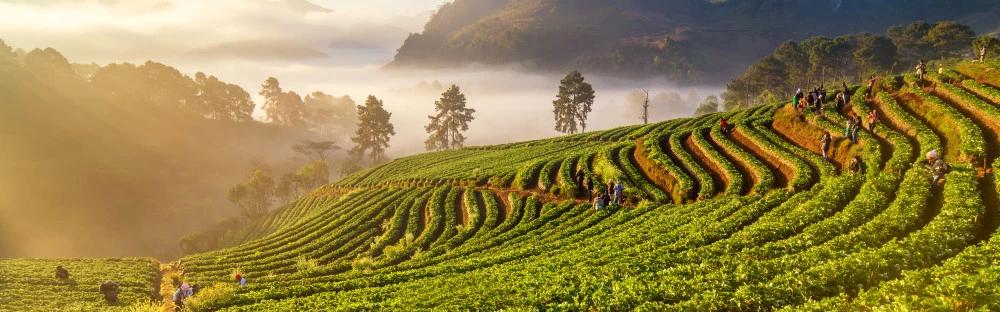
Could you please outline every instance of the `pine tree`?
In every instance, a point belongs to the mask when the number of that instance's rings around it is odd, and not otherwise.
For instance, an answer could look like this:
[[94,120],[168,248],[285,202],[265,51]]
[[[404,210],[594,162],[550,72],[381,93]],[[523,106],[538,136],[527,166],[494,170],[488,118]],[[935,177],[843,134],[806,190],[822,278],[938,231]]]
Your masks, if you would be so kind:
[[305,105],[301,97],[293,91],[283,92],[277,79],[273,77],[269,77],[261,86],[261,91],[258,93],[265,98],[263,108],[269,122],[282,126],[303,127],[306,125],[305,119],[306,115]]
[[356,159],[361,159],[368,150],[370,160],[374,163],[378,163],[383,161],[385,157],[385,150],[389,145],[390,136],[395,135],[394,127],[390,122],[391,113],[385,110],[383,106],[383,102],[374,96],[369,95],[364,105],[358,105],[358,122],[355,136],[350,139],[357,145],[350,150],[350,154]]
[[447,150],[462,147],[466,138],[461,132],[469,129],[468,123],[474,119],[472,115],[476,110],[466,107],[466,100],[465,96],[456,85],[452,85],[448,90],[443,93],[441,99],[435,102],[435,107],[436,115],[432,116],[428,116],[430,122],[425,128],[430,137],[425,141],[426,150]]
[[279,115],[279,103],[283,94],[283,92],[278,81],[275,77],[269,77],[261,86],[261,90],[258,94],[264,97],[263,109],[269,122],[276,122],[280,119]]
[[555,125],[555,130],[564,133],[576,133],[579,125],[580,132],[585,131],[587,115],[591,112],[595,96],[594,91],[591,85],[584,81],[584,77],[578,71],[574,70],[568,74],[565,78],[560,81],[559,92],[556,100],[553,101]]

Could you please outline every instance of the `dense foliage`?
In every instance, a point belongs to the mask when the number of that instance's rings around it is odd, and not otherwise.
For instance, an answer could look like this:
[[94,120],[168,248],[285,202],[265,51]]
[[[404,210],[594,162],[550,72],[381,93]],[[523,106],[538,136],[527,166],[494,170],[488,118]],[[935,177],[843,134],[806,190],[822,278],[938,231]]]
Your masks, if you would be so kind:
[[[968,26],[948,21],[934,23],[916,22],[908,25],[890,27],[885,36],[864,33],[834,37],[817,36],[797,41],[784,42],[769,54],[750,66],[742,75],[728,83],[724,98],[724,106],[728,110],[773,102],[773,97],[788,98],[799,88],[808,91],[820,86],[839,86],[842,81],[865,81],[869,75],[893,72],[909,72],[921,59],[926,61],[971,56],[975,32]],[[981,39],[976,42],[991,42],[987,39]]]
[[969,24],[981,32],[995,31],[996,19],[984,17],[997,9],[997,1],[983,0],[949,1],[922,0],[904,1],[802,1],[746,0],[709,1],[697,0],[602,0],[580,1],[556,0],[457,0],[443,4],[419,33],[412,33],[400,46],[390,67],[439,67],[472,64],[504,65],[517,64],[529,69],[562,72],[576,68],[591,73],[605,73],[628,77],[660,77],[679,82],[722,82],[740,74],[745,68],[786,40],[803,40],[810,36],[836,36],[853,33],[879,33],[891,26],[922,19],[927,21],[954,20]]

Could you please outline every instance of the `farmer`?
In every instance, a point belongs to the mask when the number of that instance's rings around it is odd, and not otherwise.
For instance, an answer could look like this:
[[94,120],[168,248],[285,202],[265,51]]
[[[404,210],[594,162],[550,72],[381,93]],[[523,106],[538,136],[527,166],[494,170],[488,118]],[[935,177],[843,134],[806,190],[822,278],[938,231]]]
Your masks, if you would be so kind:
[[874,133],[875,126],[879,119],[878,114],[876,110],[871,110],[868,114],[868,125],[869,131]]
[[798,88],[793,96],[792,103],[793,108],[798,109],[799,100],[803,98],[803,93],[801,89],[802,88]]
[[728,120],[724,117],[720,119],[720,129],[723,134],[727,135],[729,134],[730,126]]
[[820,139],[821,147],[822,151],[822,155],[824,159],[828,159],[828,150],[829,150],[832,139],[832,137],[828,132],[824,132]]
[[838,92],[835,97],[835,107],[837,112],[839,112],[843,110],[846,106],[846,100],[845,93],[843,92]]
[[854,173],[859,173],[863,174],[866,170],[866,166],[863,162],[861,158],[858,156],[854,156],[851,161],[849,165],[849,170]]
[[985,45],[980,48],[978,56],[979,56],[979,62],[985,62],[986,52],[986,47]]
[[172,297],[174,305],[175,305],[175,311],[182,311],[184,308],[184,300],[186,295],[184,291],[182,289],[178,288],[174,290],[173,297]]
[[248,283],[246,278],[244,277],[240,274],[236,274],[235,277],[236,282],[238,283],[240,287],[246,287]]
[[927,155],[928,166],[927,164],[926,168],[931,172],[931,180],[932,184],[937,185],[941,185],[944,181],[944,177],[950,170],[950,166],[943,160],[941,156],[937,150],[931,150]]
[[68,270],[67,270],[60,265],[56,267],[55,271],[55,275],[56,279],[62,280],[66,280],[69,279],[69,274]]
[[622,205],[622,201],[624,194],[624,187],[621,181],[617,181],[619,182],[615,185],[615,194],[614,192],[615,198],[615,204],[620,205]]
[[871,98],[874,94],[875,90],[874,92],[876,81],[876,77],[877,76],[873,75],[869,78],[867,85],[866,96],[866,98]]
[[599,196],[594,197],[593,201],[593,205],[596,211],[600,211],[605,208],[606,202],[604,201],[604,197],[599,194],[597,195]]
[[854,115],[850,114],[847,119],[844,134],[845,137],[849,139],[851,138],[851,133],[854,126],[855,120]]
[[923,60],[920,60],[916,66],[916,71],[917,79],[919,80],[923,80],[923,77],[926,71],[926,66]]
[[105,282],[100,285],[99,291],[103,296],[107,304],[116,304],[118,301],[118,297],[119,287],[118,283],[109,280]]
[[846,81],[842,81],[842,93],[844,94],[845,100],[845,104],[847,104],[848,100],[850,97],[851,96],[850,91],[847,84],[846,85]]

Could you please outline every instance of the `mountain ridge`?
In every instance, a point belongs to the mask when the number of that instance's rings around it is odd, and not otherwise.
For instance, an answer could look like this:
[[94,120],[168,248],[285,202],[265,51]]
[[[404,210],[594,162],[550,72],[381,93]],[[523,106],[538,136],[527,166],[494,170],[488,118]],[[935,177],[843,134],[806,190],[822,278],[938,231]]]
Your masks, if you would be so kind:
[[970,25],[979,33],[1000,29],[1000,4],[989,1],[897,1],[893,0],[843,1],[815,0],[794,2],[771,0],[736,0],[720,1],[686,0],[653,1],[639,0],[616,1],[600,0],[573,1],[559,0],[495,0],[481,1],[457,0],[441,7],[428,22],[423,32],[411,34],[403,43],[388,68],[454,67],[475,63],[490,65],[522,64],[527,70],[560,71],[577,68],[582,70],[622,76],[661,77],[680,82],[722,82],[740,73],[747,66],[782,42],[818,35],[830,36],[861,32],[880,33],[889,26],[921,20],[955,20]]

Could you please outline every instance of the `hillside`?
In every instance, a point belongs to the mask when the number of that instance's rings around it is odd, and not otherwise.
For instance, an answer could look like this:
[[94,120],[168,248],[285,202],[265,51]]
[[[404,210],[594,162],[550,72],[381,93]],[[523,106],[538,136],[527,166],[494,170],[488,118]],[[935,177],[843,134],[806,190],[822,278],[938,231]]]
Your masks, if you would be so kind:
[[[212,119],[172,106],[171,100],[183,97],[188,78],[169,66],[151,62],[136,67],[129,64],[113,64],[96,68],[96,76],[82,76],[73,70],[69,61],[54,49],[37,49],[17,58],[7,55],[7,46],[0,42],[0,216],[0,257],[52,257],[145,255],[171,259],[179,255],[178,240],[186,234],[238,213],[226,199],[226,189],[243,180],[253,164],[271,164],[278,170],[293,154],[289,147],[302,140],[316,138],[315,134],[307,131],[244,120],[239,121]],[[108,243],[109,238],[124,238],[113,244]]]
[[719,83],[737,76],[746,67],[786,40],[797,40],[819,35],[830,36],[861,32],[880,33],[889,26],[909,23],[915,20],[954,20],[972,26],[979,34],[1000,30],[1000,5],[995,1],[872,0],[856,1],[811,0],[807,1],[741,0],[716,1],[692,0],[649,1],[641,0],[614,1],[606,0],[491,0],[485,1],[457,0],[441,7],[420,33],[411,34],[398,50],[389,68],[422,67],[452,67],[475,63],[494,65],[521,64],[525,69],[564,71],[571,68],[630,77],[665,77],[674,81]]
[[[997,293],[1000,235],[997,231],[1000,154],[1000,61],[964,63],[942,75],[883,77],[869,99],[865,88],[854,88],[850,106],[840,113],[828,104],[824,113],[799,116],[789,105],[767,105],[745,110],[533,141],[420,154],[362,171],[316,191],[261,221],[239,246],[183,257],[176,265],[184,281],[209,287],[186,303],[195,311],[427,310],[557,309],[562,310],[804,310],[815,311],[889,309],[946,310],[999,309]],[[23,283],[53,264],[42,260],[16,260],[16,265],[0,266],[0,284],[11,296],[0,297],[0,310],[17,310],[70,289],[34,293]],[[581,191],[580,176],[596,181],[621,180],[628,204],[595,211]],[[882,116],[873,131],[859,130],[857,143],[848,142],[842,132],[846,114],[865,115],[874,110]],[[932,185],[924,166],[924,153],[938,149],[951,166],[942,185]],[[170,283],[141,282],[140,273],[130,273],[137,286],[148,285],[150,293],[171,293]],[[826,130],[834,135],[830,159],[820,157],[818,137]],[[107,259],[73,269],[116,272]],[[846,166],[855,155],[864,160],[867,170],[857,174]],[[723,116],[736,125],[731,135],[723,134],[716,125]],[[238,289],[231,280],[237,272],[248,278],[249,286]],[[149,263],[135,262],[130,271],[143,272]],[[131,297],[123,306],[143,302]]]

